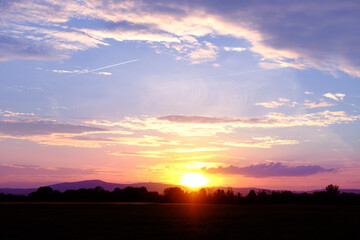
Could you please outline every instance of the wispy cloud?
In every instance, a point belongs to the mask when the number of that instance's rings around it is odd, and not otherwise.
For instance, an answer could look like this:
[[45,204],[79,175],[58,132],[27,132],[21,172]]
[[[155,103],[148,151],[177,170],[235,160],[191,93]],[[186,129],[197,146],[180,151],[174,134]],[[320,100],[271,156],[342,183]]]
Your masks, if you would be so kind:
[[284,114],[275,112],[267,114],[265,117],[243,117],[239,118],[229,117],[188,116],[180,115],[171,115],[156,117],[152,117],[132,118],[128,117],[120,121],[113,122],[104,120],[100,121],[85,121],[84,123],[96,126],[111,127],[121,127],[130,129],[134,131],[156,130],[165,134],[177,134],[181,136],[213,136],[222,133],[231,133],[240,128],[282,128],[286,127],[311,126],[323,127],[335,124],[343,124],[359,120],[360,116],[354,116],[346,114],[344,111],[332,111],[326,110],[326,111],[289,116]]
[[212,61],[216,60],[217,53],[218,51],[218,47],[209,42],[204,41],[203,44],[198,44],[198,46],[193,50],[189,53],[187,55],[188,58],[191,59],[192,62],[196,64],[208,61]]
[[213,144],[217,144],[234,147],[258,148],[270,148],[274,146],[281,145],[292,145],[299,144],[299,140],[290,140],[280,139],[276,137],[273,137],[267,136],[265,137],[256,137],[252,138],[252,140],[240,142],[229,142],[223,141],[217,142],[213,142]]
[[247,50],[247,48],[239,47],[224,47],[224,50],[227,51],[234,51],[241,52]]
[[150,158],[157,158],[177,160],[185,160],[187,161],[197,159],[201,159],[217,157],[216,152],[220,152],[228,150],[228,148],[220,147],[203,147],[191,148],[169,148],[153,150],[142,150],[131,152],[126,151],[120,152],[115,152],[111,154],[118,156],[130,156]]
[[51,108],[51,109],[56,110],[71,110],[67,107],[63,106],[54,106],[52,107]]
[[66,177],[77,177],[82,176],[86,177],[87,176],[94,175],[100,172],[100,171],[93,169],[70,168],[56,167],[47,167],[35,165],[10,164],[9,164],[0,164],[0,175],[8,178],[15,176],[16,181],[20,178],[23,178],[27,179],[31,178],[48,179],[58,179],[62,180]]
[[231,166],[225,167],[220,166],[216,168],[203,168],[203,172],[204,171],[209,174],[235,174],[242,175],[248,177],[260,178],[275,177],[307,176],[319,173],[335,172],[335,169],[325,169],[321,167],[316,165],[294,166],[288,166],[283,164],[279,162],[272,162],[270,163],[266,163],[256,164],[244,167]]
[[12,90],[20,93],[26,91],[34,91],[41,92],[45,90],[39,87],[32,87],[20,85],[16,85],[14,86],[5,87],[5,89],[10,90]]
[[262,106],[266,108],[275,108],[283,106],[290,107],[294,107],[299,103],[295,102],[292,102],[288,99],[282,98],[278,98],[278,101],[265,102],[257,103],[254,105],[261,106]]
[[308,101],[310,100],[305,100],[304,107],[306,108],[313,109],[311,108],[327,107],[334,106],[334,104],[327,102],[323,101],[317,102],[313,101],[315,102]]
[[53,121],[29,120],[10,120],[4,119],[6,120],[0,120],[0,133],[7,135],[16,136],[23,136],[44,135],[48,135],[56,133],[75,133],[96,132],[103,132],[108,130],[103,128],[87,126],[83,125],[77,125],[66,123],[60,123]]
[[56,70],[52,70],[52,72],[61,74],[65,73],[69,73],[73,74],[74,73],[83,73],[87,71],[88,70],[60,70],[54,69]]
[[96,72],[96,74],[101,75],[109,76],[113,74],[109,72]]
[[34,118],[36,117],[34,113],[29,113],[15,112],[8,110],[4,110],[4,111],[0,109],[0,116],[9,118],[16,117],[14,118],[19,117]]

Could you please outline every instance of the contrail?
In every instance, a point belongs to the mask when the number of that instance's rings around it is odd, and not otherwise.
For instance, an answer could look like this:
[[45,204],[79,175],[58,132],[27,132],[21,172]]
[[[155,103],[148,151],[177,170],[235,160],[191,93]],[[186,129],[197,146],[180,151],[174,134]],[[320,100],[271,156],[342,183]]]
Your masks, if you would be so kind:
[[68,76],[71,76],[85,74],[92,72],[93,72],[105,69],[110,68],[117,66],[126,64],[139,61],[139,59],[132,59],[134,60],[130,60],[128,61],[122,62],[115,64],[110,65],[98,68],[89,70],[86,70],[82,72],[76,73]]
[[135,60],[131,60],[123,62],[122,62],[115,64],[103,67],[102,67],[95,69],[90,70],[84,73],[87,73],[101,70],[117,66],[126,64],[134,62],[139,61],[139,59],[133,59]]

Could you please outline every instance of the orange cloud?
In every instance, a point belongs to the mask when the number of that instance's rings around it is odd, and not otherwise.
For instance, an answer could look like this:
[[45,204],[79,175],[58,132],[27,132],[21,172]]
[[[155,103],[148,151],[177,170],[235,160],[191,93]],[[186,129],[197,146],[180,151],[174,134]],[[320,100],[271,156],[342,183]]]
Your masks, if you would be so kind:
[[316,103],[318,102],[312,102],[308,100],[305,100],[305,101],[304,105],[306,109],[307,108],[311,109],[314,108],[325,107],[334,106],[334,104],[327,102],[323,101],[323,102]]
[[323,95],[323,96],[334,100],[337,101],[343,100],[346,95],[342,93],[333,93],[335,94],[331,93],[327,93]]

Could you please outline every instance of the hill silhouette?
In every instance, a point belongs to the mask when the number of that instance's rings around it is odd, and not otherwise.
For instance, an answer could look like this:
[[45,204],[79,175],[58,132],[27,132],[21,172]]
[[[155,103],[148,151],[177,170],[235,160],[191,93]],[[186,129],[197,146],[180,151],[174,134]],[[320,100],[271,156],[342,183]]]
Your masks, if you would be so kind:
[[67,190],[78,190],[82,188],[88,189],[90,188],[101,187],[105,190],[110,191],[112,191],[117,188],[123,189],[127,187],[145,187],[150,191],[163,192],[164,189],[171,187],[175,187],[178,185],[149,182],[139,183],[127,184],[111,183],[100,180],[84,180],[86,181],[70,182],[66,182],[57,184],[49,185],[52,189],[57,190],[61,192],[63,192]]

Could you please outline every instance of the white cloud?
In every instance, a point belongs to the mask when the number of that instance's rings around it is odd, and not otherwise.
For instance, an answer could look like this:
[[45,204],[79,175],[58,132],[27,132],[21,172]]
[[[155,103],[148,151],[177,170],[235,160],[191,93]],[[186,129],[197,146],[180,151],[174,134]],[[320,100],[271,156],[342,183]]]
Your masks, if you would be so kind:
[[66,73],[66,74],[81,73],[85,73],[88,71],[85,69],[83,70],[52,70],[52,72],[61,74]]
[[323,95],[323,96],[334,100],[337,101],[343,100],[346,95],[342,93],[327,93]]
[[208,61],[212,61],[216,60],[217,53],[218,49],[216,46],[209,42],[204,41],[203,44],[200,45],[189,53],[187,56],[188,57],[191,59],[194,64],[200,63]]
[[234,51],[241,52],[247,50],[246,48],[238,47],[224,47],[224,50],[227,51]]
[[107,75],[108,76],[113,74],[109,72],[95,72],[95,74],[102,75]]

